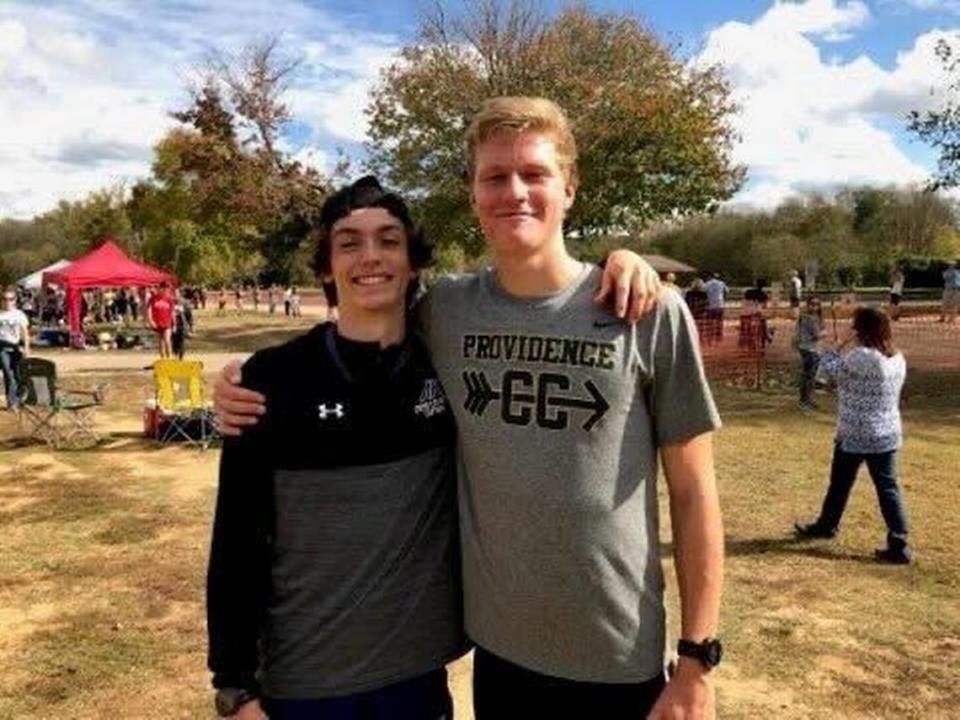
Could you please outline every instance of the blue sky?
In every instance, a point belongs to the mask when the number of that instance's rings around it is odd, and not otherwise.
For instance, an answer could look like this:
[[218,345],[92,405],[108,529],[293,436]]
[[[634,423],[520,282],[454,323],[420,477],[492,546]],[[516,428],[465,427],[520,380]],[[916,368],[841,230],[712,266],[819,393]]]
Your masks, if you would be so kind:
[[[148,175],[152,146],[172,124],[165,111],[184,104],[183,83],[210,47],[233,49],[264,33],[281,33],[287,50],[305,60],[289,99],[296,119],[285,131],[286,149],[305,162],[329,169],[338,146],[359,154],[365,134],[363,106],[379,70],[415,35],[418,14],[430,4],[422,0],[358,3],[354,0],[157,0],[5,0],[0,3],[0,217],[28,217],[52,207],[61,198],[76,199],[97,188]],[[908,109],[933,107],[944,99],[930,90],[946,83],[932,52],[937,39],[960,32],[960,0],[647,0],[591,0],[594,10],[636,12],[660,36],[677,42],[689,63],[723,63],[743,109],[734,122],[742,137],[734,158],[747,166],[749,179],[734,203],[767,208],[796,192],[831,189],[842,183],[907,184],[923,182],[935,165],[935,154],[903,131],[903,118]],[[559,0],[543,0],[548,14],[564,6]],[[455,13],[461,0],[448,4]]]

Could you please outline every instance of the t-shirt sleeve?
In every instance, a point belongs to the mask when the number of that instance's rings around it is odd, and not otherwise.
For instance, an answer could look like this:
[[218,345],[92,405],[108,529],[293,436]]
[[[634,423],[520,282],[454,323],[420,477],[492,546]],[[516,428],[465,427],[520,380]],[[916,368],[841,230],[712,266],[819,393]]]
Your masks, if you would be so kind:
[[650,388],[651,409],[658,445],[676,443],[719,428],[721,423],[705,373],[699,347],[696,324],[688,308],[676,293],[664,293],[658,303],[656,328],[653,335],[654,349],[653,377]]

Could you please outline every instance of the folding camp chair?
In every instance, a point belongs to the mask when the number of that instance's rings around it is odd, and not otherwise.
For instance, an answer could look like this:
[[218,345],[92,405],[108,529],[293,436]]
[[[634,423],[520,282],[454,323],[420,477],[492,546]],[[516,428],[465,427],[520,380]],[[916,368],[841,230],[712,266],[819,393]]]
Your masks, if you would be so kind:
[[95,446],[101,440],[94,427],[95,411],[103,404],[105,384],[100,384],[88,389],[69,389],[58,386],[56,367],[54,362],[42,358],[30,357],[21,359],[19,366],[20,422],[30,436],[43,441],[55,449],[83,449]]
[[153,367],[156,390],[156,404],[159,415],[158,438],[161,442],[181,441],[205,449],[217,436],[214,426],[212,408],[204,398],[202,376],[203,367],[202,362],[170,359],[160,359],[155,362]]

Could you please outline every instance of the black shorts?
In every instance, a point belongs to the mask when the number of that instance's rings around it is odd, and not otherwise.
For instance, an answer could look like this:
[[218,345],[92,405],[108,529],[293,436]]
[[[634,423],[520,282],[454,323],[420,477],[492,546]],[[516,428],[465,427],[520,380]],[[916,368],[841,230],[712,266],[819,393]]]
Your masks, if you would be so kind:
[[474,709],[476,720],[525,720],[529,718],[575,718],[611,720],[646,718],[666,684],[663,675],[648,680],[634,683],[602,683],[575,681],[541,674],[514,664],[477,646],[474,657],[473,682]]
[[791,297],[789,301],[792,308],[797,308],[799,307],[801,303],[800,299],[795,297]]
[[901,294],[890,293],[890,304],[894,306],[898,306],[901,302],[901,298],[902,298]]
[[451,720],[453,716],[452,700],[448,690],[446,670],[442,669],[376,689],[344,696],[316,699],[287,700],[266,698],[261,703],[271,720]]

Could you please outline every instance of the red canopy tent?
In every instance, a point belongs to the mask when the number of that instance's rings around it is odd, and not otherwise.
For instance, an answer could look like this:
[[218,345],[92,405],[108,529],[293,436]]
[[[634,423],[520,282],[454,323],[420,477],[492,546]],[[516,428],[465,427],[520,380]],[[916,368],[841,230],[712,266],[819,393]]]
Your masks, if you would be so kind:
[[72,261],[66,267],[43,273],[43,286],[52,283],[60,285],[66,290],[66,306],[72,340],[82,339],[80,311],[82,289],[99,287],[140,287],[153,286],[165,282],[175,286],[177,280],[175,276],[163,270],[131,260],[111,238],[105,238],[101,244],[86,254]]

